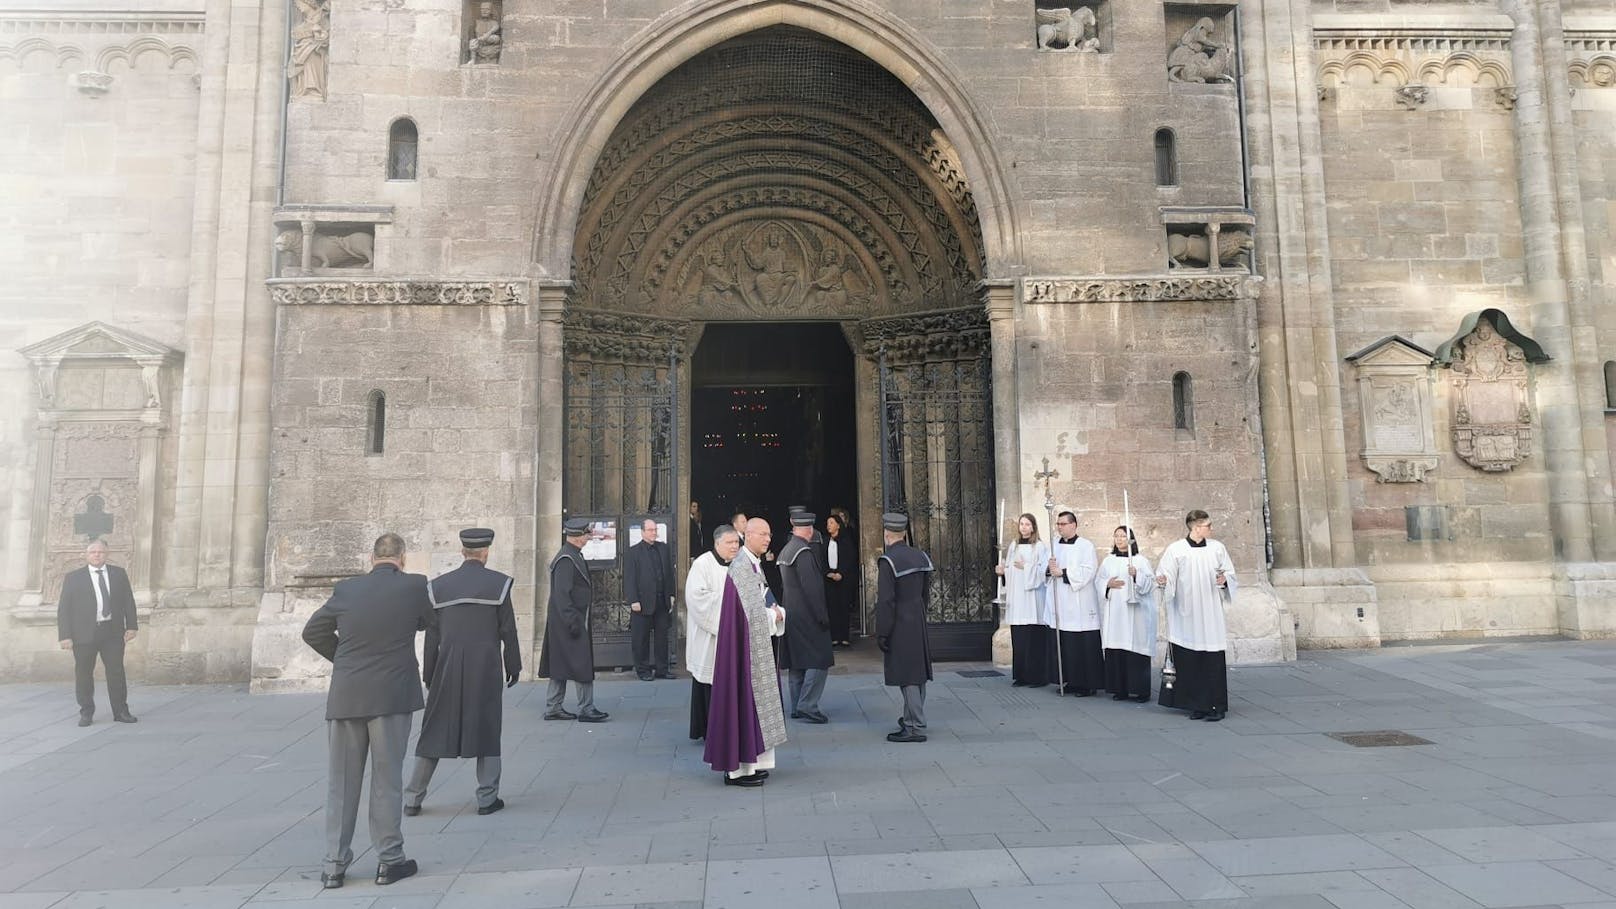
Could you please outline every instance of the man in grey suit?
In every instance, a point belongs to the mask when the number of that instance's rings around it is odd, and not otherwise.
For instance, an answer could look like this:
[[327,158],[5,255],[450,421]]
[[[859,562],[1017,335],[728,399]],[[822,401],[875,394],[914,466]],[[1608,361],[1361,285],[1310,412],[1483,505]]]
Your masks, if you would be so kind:
[[104,669],[110,706],[116,723],[137,723],[128,706],[124,658],[125,645],[136,637],[138,626],[135,601],[127,573],[119,566],[107,564],[108,546],[98,539],[85,548],[86,565],[70,572],[64,577],[58,604],[59,647],[74,652],[76,696],[80,710],[78,726],[91,726],[94,709],[94,665],[99,656]]
[[386,885],[416,874],[417,862],[405,859],[401,823],[403,807],[403,765],[414,712],[424,707],[414,646],[415,635],[435,622],[425,576],[402,572],[405,544],[399,535],[384,532],[373,544],[370,573],[336,583],[331,598],[311,616],[303,632],[305,643],[333,663],[327,708],[330,776],[326,810],[328,848],[321,879],[326,889],[341,887],[349,864],[367,754],[372,757],[368,827],[380,861],[375,882]]

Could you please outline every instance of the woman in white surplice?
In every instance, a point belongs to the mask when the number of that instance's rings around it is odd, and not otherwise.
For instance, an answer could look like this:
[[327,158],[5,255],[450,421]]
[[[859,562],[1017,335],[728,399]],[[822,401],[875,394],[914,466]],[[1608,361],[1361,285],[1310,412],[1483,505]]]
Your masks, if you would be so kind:
[[1156,582],[1149,560],[1138,554],[1137,542],[1129,528],[1119,527],[1114,532],[1111,553],[1100,563],[1095,582],[1103,601],[1102,641],[1104,649],[1106,686],[1115,700],[1132,699],[1141,703],[1149,701],[1151,692],[1150,670],[1157,639],[1157,617]]
[[1013,651],[1013,684],[1018,687],[1041,687],[1053,682],[1054,640],[1053,623],[1047,605],[1048,566],[1050,559],[1050,548],[1040,538],[1035,517],[1025,512],[1018,518],[1018,536],[996,568],[996,573],[1004,576],[1006,584],[1006,621],[1010,625]]

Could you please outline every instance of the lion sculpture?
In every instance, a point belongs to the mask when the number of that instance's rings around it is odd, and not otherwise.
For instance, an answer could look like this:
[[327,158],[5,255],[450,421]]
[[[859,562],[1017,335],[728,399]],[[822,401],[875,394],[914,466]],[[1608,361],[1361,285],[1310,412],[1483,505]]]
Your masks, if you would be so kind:
[[[311,240],[310,261],[312,266],[322,268],[363,268],[372,266],[374,247],[374,236],[361,230],[342,235],[315,234]],[[289,256],[292,265],[300,265],[302,246],[302,233],[295,230],[286,230],[279,233],[275,242],[276,250]]]
[[[1168,252],[1172,268],[1187,267],[1206,268],[1210,263],[1208,236],[1202,234],[1169,234],[1168,239]],[[1248,232],[1231,230],[1220,232],[1218,236],[1218,260],[1220,267],[1241,264],[1234,260],[1252,250],[1253,240]]]

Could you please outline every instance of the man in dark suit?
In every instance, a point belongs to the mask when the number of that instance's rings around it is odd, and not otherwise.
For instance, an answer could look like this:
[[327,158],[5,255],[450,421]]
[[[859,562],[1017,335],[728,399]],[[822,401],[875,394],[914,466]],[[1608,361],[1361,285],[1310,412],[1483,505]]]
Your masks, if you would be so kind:
[[134,597],[127,574],[123,568],[106,563],[108,547],[98,539],[86,548],[86,566],[69,572],[64,578],[58,602],[59,647],[74,652],[76,696],[80,711],[78,726],[91,726],[94,710],[94,668],[98,655],[104,668],[110,705],[115,722],[134,723],[138,720],[129,712],[124,661],[125,645],[136,637],[138,627]]
[[306,644],[333,663],[327,708],[330,776],[326,810],[327,853],[321,879],[326,889],[341,887],[353,854],[351,849],[367,755],[374,756],[370,785],[369,832],[380,862],[375,882],[388,885],[417,873],[417,862],[405,859],[401,829],[403,805],[403,767],[413,714],[424,706],[414,646],[415,635],[435,622],[425,576],[403,573],[405,543],[397,534],[384,533],[374,541],[370,573],[338,582],[327,602],[311,616],[302,634]]
[[[647,681],[657,678],[670,679],[675,677],[669,669],[669,636],[675,583],[671,547],[658,540],[658,525],[652,518],[643,521],[641,541],[628,548],[624,573],[624,594],[630,608],[633,653],[638,679]],[[653,631],[655,638],[654,654],[651,647]]]

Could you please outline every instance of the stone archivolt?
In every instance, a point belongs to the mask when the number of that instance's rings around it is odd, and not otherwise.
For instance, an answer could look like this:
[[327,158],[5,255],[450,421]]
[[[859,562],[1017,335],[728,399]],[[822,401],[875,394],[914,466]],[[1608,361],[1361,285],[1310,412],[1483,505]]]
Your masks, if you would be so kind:
[[952,147],[922,106],[892,75],[845,47],[808,33],[782,28],[746,36],[693,59],[654,87],[624,119],[600,155],[585,194],[575,245],[573,306],[719,319],[819,316],[859,316],[973,303],[982,268],[982,246],[975,208]]

